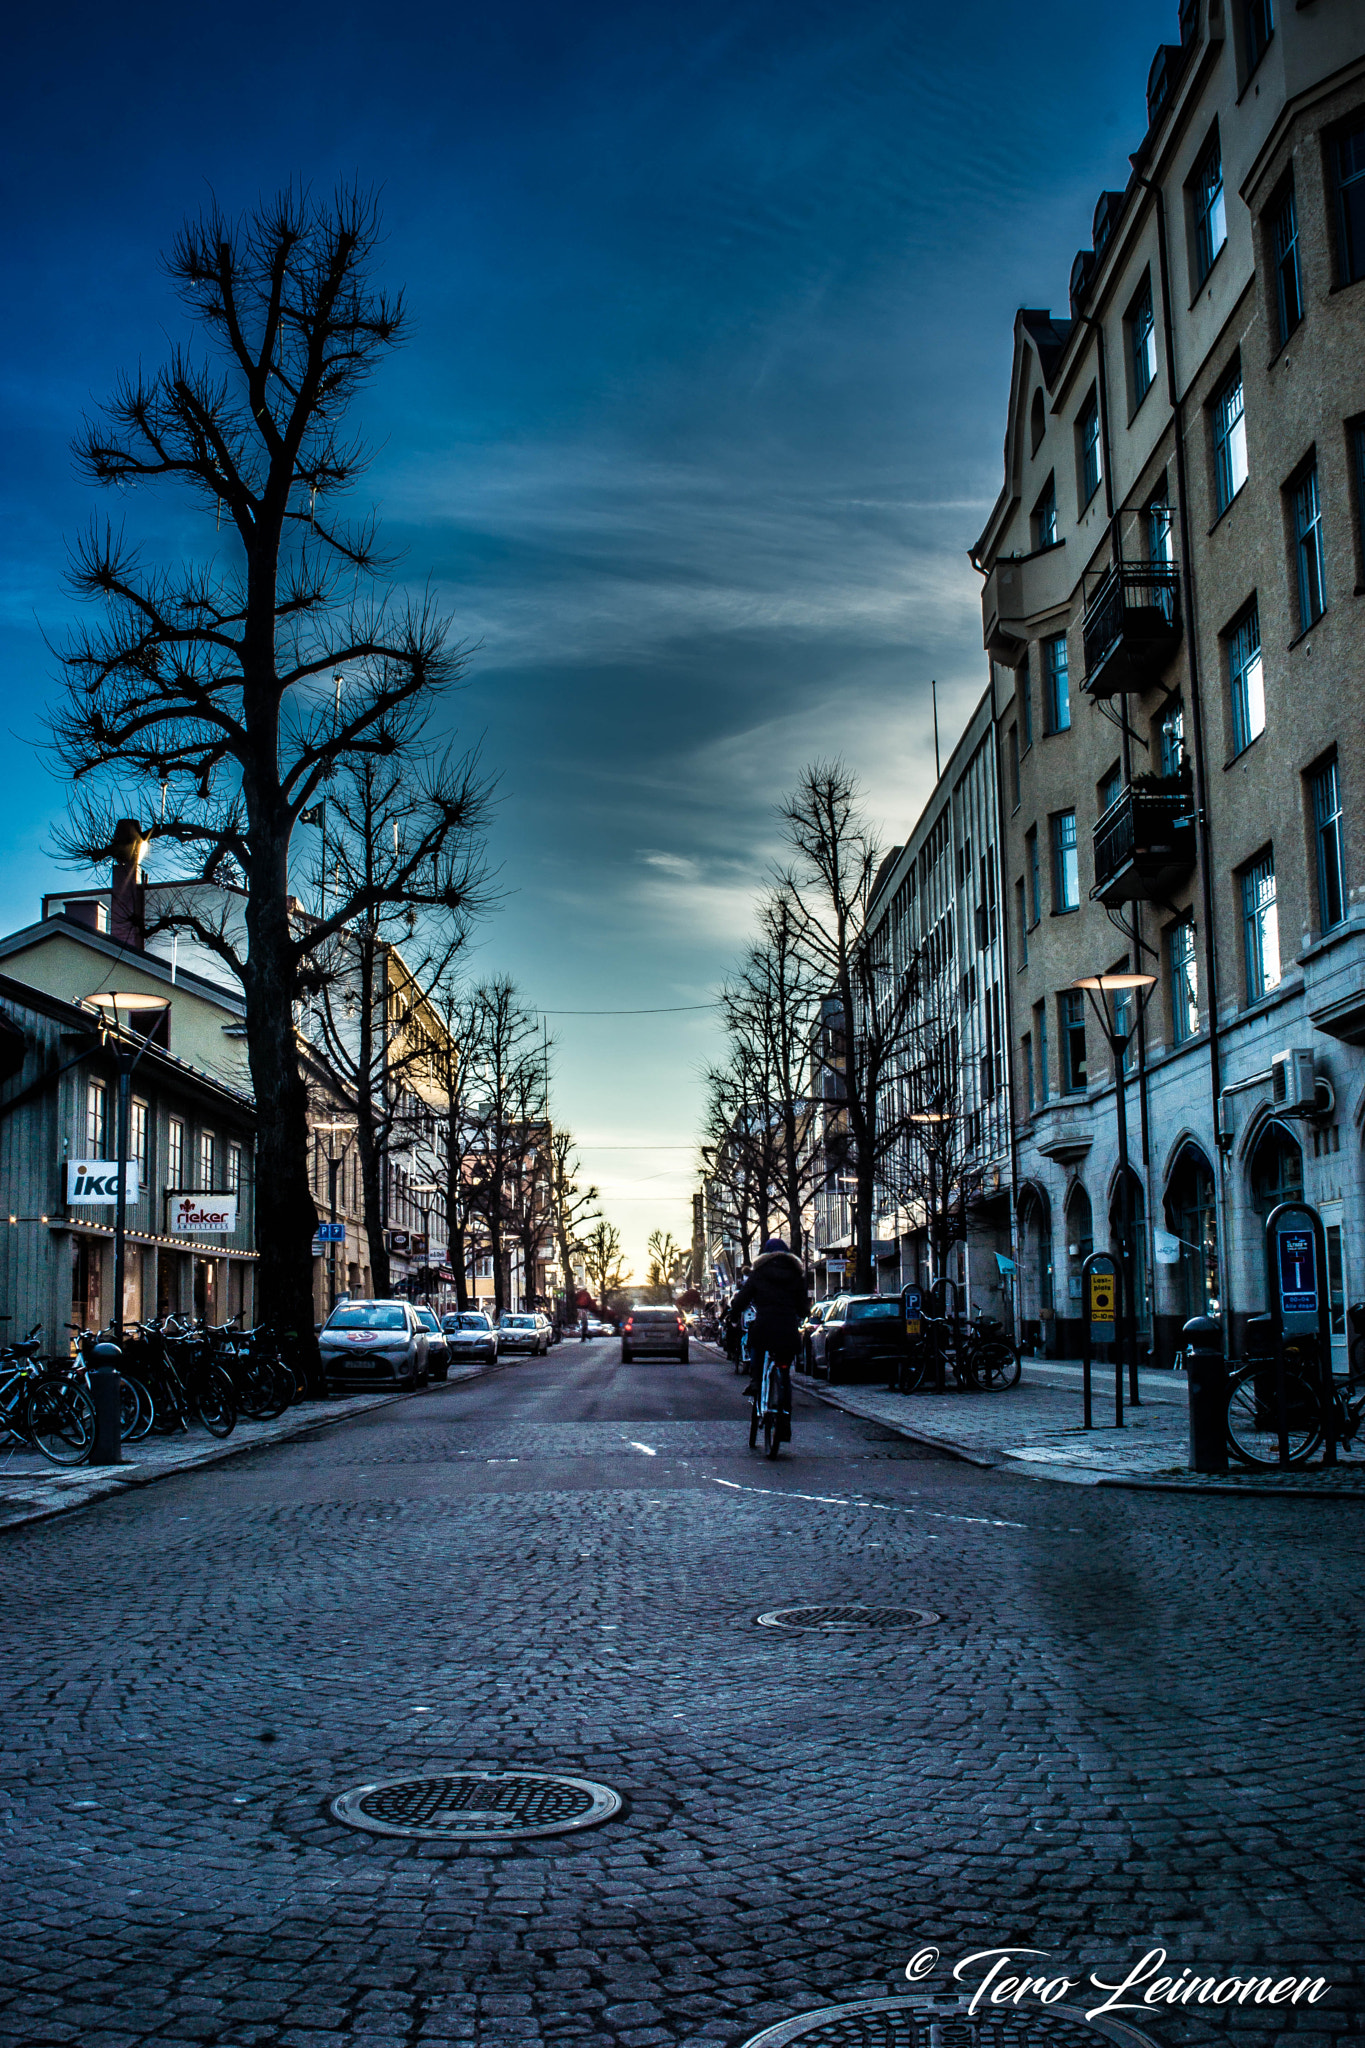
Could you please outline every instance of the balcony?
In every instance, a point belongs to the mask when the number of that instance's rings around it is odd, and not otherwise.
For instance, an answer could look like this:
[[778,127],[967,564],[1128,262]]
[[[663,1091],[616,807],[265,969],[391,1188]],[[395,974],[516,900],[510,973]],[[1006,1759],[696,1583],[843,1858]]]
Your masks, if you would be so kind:
[[1132,901],[1165,902],[1194,869],[1196,855],[1193,795],[1186,778],[1148,778],[1125,788],[1099,819],[1094,830],[1095,883],[1090,896],[1109,907]]
[[1149,562],[1120,564],[1107,572],[1086,607],[1083,624],[1086,692],[1105,699],[1121,692],[1141,692],[1159,683],[1180,639],[1178,579],[1175,565]]

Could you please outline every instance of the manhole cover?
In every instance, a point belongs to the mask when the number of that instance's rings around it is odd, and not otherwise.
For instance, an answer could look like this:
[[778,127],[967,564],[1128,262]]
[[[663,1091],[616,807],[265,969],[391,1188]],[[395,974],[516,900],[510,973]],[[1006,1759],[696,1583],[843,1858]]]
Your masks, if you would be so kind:
[[393,1779],[356,1788],[337,1797],[330,1806],[333,1817],[347,1825],[382,1835],[453,1840],[522,1838],[558,1834],[597,1824],[621,1810],[621,1797],[609,1787],[580,1779],[527,1771],[485,1773],[468,1771],[441,1776]]
[[846,1605],[821,1605],[778,1609],[760,1615],[757,1619],[758,1626],[796,1630],[850,1631],[913,1628],[932,1625],[942,1618],[934,1611],[905,1607]]
[[868,1999],[826,2007],[777,2024],[750,2038],[744,2048],[781,2048],[798,2041],[806,2048],[1096,2048],[1097,2038],[1128,2048],[1157,2048],[1151,2037],[1123,2022],[1106,2017],[1090,2021],[1079,2011],[1037,2008],[1006,2012],[982,2006],[971,2016],[966,1998],[900,1998]]

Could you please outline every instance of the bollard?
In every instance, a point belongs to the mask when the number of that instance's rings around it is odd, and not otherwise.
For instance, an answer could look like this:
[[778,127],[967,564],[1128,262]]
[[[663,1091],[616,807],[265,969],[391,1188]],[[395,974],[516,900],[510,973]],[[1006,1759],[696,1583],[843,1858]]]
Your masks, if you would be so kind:
[[121,1406],[122,1402],[121,1378],[122,1350],[112,1342],[94,1345],[90,1380],[96,1420],[95,1438],[89,1462],[93,1466],[115,1465],[122,1462]]
[[1221,1475],[1227,1472],[1227,1412],[1228,1378],[1219,1323],[1208,1317],[1196,1316],[1183,1325],[1189,1412],[1189,1470]]

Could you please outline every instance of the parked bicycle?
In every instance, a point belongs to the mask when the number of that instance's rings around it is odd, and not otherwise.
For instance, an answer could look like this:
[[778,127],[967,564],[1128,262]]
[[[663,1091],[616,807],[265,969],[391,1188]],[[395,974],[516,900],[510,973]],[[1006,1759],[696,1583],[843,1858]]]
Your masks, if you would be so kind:
[[[1331,1378],[1330,1391],[1325,1390],[1318,1346],[1311,1337],[1286,1340],[1284,1347],[1284,1389],[1286,1434],[1290,1466],[1303,1466],[1323,1445],[1327,1434],[1328,1402],[1338,1448],[1349,1448],[1365,1422],[1365,1371],[1354,1370],[1344,1378]],[[1230,1376],[1226,1421],[1229,1447],[1240,1461],[1253,1469],[1273,1469],[1280,1465],[1280,1403],[1277,1365],[1274,1357],[1253,1357]]]
[[88,1392],[69,1377],[49,1377],[38,1363],[37,1324],[27,1339],[7,1345],[0,1352],[0,1434],[32,1447],[58,1466],[77,1466],[87,1461],[93,1448],[95,1435],[95,1407]]

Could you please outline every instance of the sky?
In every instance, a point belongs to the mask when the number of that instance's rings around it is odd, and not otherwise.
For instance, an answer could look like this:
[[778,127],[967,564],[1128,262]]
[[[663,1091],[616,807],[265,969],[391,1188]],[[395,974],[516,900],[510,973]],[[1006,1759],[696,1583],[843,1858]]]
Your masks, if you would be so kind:
[[[490,846],[501,901],[472,942],[470,975],[510,972],[553,1036],[555,1117],[570,1126],[639,1273],[651,1228],[688,1238],[705,1067],[724,1050],[710,998],[747,943],[755,899],[779,847],[774,805],[808,760],[839,753],[856,772],[885,843],[903,840],[933,784],[930,679],[937,679],[945,753],[986,684],[978,583],[966,556],[998,492],[1015,307],[1065,305],[1069,269],[1102,187],[1122,185],[1145,125],[1144,84],[1157,43],[1178,37],[1175,0],[1096,9],[1092,0],[964,0],[954,7],[882,0],[450,5],[99,6],[52,4],[11,21],[0,133],[5,340],[0,359],[0,679],[10,775],[0,826],[0,916],[7,931],[34,918],[42,891],[63,886],[49,838],[67,794],[35,749],[56,669],[49,644],[71,619],[65,549],[106,503],[74,476],[69,441],[125,370],[157,364],[182,328],[159,255],[211,195],[232,215],[297,179],[325,195],[342,179],[378,189],[385,221],[381,279],[406,291],[411,330],[356,408],[376,455],[359,500],[377,506],[405,583],[432,591],[470,652],[463,685],[440,718],[500,779]],[[174,560],[184,511],[170,501],[136,508],[151,550]]]

